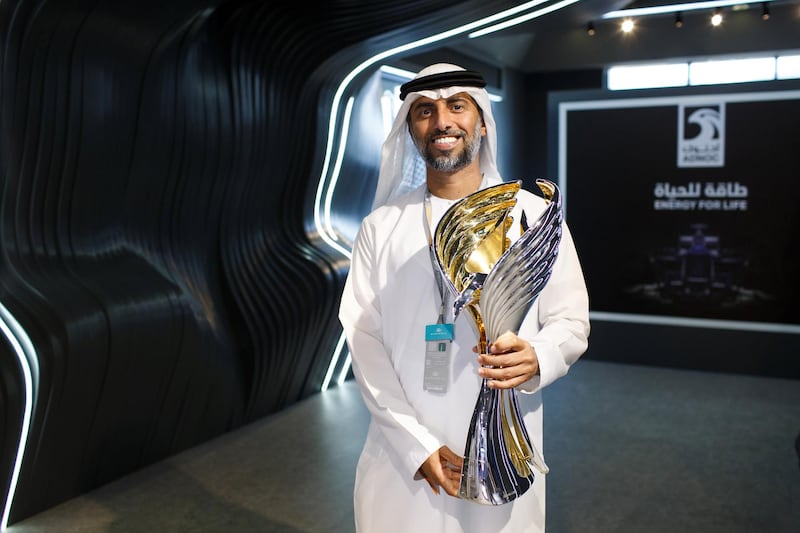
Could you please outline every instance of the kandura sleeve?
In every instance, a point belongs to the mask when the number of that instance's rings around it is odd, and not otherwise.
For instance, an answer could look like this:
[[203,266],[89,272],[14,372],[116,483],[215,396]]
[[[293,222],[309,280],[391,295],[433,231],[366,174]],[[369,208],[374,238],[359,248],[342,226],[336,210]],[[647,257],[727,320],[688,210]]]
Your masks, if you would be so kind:
[[417,415],[407,399],[383,340],[380,292],[375,272],[376,246],[374,228],[365,223],[360,229],[355,241],[350,270],[343,292],[339,313],[339,318],[346,336],[352,359],[352,368],[367,408],[390,444],[406,466],[409,475],[413,476],[424,461],[443,444],[419,422]]
[[550,384],[567,373],[570,366],[587,350],[590,327],[588,295],[582,270],[570,231],[564,221],[562,237],[557,258],[550,279],[538,297],[538,313],[531,312],[523,322],[519,335],[531,342],[539,360],[540,374],[518,387],[524,392],[534,392]]

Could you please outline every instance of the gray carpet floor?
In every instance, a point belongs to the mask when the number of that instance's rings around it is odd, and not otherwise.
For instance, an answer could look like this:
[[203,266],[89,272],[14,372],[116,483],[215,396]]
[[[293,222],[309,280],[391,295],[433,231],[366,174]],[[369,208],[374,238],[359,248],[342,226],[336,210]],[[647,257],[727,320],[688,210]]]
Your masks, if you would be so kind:
[[[800,464],[794,441],[800,432],[800,381],[718,374],[581,360],[568,376],[545,390],[545,450],[549,467],[547,505],[549,533],[657,533],[662,532],[737,533],[800,532]],[[368,417],[354,382],[347,382],[280,412],[8,527],[8,533],[137,532],[353,532],[352,493],[355,464],[366,433]]]

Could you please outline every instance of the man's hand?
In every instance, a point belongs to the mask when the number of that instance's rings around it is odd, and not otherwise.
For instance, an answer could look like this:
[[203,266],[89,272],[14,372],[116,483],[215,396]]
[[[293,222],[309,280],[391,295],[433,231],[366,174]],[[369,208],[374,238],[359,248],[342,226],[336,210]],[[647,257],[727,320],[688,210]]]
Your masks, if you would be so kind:
[[429,456],[419,469],[420,473],[428,483],[435,494],[439,494],[439,487],[443,488],[447,494],[457,497],[461,479],[461,471],[463,464],[463,458],[456,454],[446,446],[442,446],[441,448]]
[[479,354],[478,360],[480,364],[479,375],[484,378],[488,379],[487,385],[492,388],[505,389],[516,387],[539,373],[539,367],[538,358],[535,351],[529,342],[508,331],[502,335],[490,345],[488,354]]

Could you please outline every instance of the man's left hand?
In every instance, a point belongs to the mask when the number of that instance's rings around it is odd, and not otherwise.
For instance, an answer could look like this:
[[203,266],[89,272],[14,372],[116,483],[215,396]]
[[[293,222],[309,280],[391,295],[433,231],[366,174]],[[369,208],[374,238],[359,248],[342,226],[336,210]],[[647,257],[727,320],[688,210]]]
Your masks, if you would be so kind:
[[490,388],[509,389],[518,386],[539,373],[539,367],[538,358],[535,351],[529,342],[508,331],[502,335],[490,345],[488,354],[479,354],[478,360],[480,364],[479,375],[489,380],[487,384]]

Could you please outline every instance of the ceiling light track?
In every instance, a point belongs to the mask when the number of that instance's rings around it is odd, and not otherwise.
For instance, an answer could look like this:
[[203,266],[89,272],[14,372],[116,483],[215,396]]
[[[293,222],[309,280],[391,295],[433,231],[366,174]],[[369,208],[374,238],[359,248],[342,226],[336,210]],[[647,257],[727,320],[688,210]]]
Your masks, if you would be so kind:
[[[702,10],[711,11],[710,22],[713,27],[719,27],[723,21],[723,8],[729,8],[733,11],[746,11],[753,5],[761,4],[761,19],[765,21],[770,19],[771,15],[769,4],[775,2],[787,2],[787,0],[767,0],[751,3],[741,0],[705,0],[707,1],[680,3],[639,8],[629,8],[607,12],[601,16],[599,20],[610,20],[621,19],[620,28],[623,33],[630,33],[635,29],[635,19],[651,16],[674,15],[674,28],[682,28],[684,24],[684,12],[692,12]],[[589,21],[587,28],[587,33],[592,36],[598,32],[594,25],[594,21]]]
[[[708,0],[708,1],[673,4],[617,10],[606,13],[602,15],[601,19],[610,19],[668,14],[700,10],[710,10],[739,5],[748,4],[748,2],[740,0]],[[765,0],[762,5],[777,1],[779,0]]]

